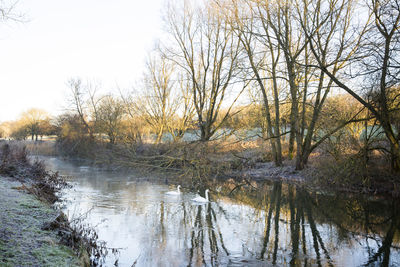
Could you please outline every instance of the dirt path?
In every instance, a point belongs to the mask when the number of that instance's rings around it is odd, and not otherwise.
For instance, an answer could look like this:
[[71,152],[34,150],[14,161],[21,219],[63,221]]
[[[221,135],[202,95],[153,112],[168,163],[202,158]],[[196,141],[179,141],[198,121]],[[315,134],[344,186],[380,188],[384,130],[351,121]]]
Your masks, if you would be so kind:
[[11,179],[0,176],[0,266],[80,266],[79,261],[70,248],[60,244],[56,232],[43,230],[41,228],[44,224],[53,220],[57,217],[58,212],[50,207],[49,205],[38,200],[32,195],[23,190],[18,189],[21,185],[21,183]]

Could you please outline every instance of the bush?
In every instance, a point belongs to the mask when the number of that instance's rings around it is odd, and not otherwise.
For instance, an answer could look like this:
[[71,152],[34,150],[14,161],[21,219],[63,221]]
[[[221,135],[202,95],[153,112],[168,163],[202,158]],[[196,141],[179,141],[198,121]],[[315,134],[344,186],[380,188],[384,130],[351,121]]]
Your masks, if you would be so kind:
[[52,173],[47,171],[43,162],[38,160],[29,160],[27,151],[25,146],[22,147],[15,145],[4,144],[0,149],[0,175],[12,177],[16,178],[23,183],[27,183],[32,184],[30,188],[24,187],[30,192],[37,196],[37,197],[50,203],[54,203],[58,199],[56,193],[68,184],[56,173]]

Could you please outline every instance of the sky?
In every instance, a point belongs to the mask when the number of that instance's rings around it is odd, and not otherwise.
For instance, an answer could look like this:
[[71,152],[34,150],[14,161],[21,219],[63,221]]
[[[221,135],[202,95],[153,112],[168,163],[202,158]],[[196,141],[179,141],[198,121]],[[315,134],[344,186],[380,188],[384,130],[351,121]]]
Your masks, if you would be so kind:
[[84,80],[94,81],[101,84],[101,88],[107,92],[115,90],[132,88],[142,74],[146,56],[154,48],[157,38],[162,32],[161,13],[164,0],[26,0],[20,0],[16,7],[16,11],[24,16],[24,22],[0,21],[0,122],[17,119],[20,113],[34,107],[43,109],[53,114],[61,114],[67,107],[68,88],[66,84],[70,78],[80,77]]

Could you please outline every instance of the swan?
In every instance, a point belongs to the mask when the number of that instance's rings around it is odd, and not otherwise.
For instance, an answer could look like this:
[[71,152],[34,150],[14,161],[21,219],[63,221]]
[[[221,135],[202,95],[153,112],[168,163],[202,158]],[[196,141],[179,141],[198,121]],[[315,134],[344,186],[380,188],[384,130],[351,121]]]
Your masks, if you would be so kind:
[[209,199],[208,194],[209,190],[207,188],[205,191],[205,198],[204,198],[200,196],[198,196],[192,199],[192,201],[201,203],[205,203],[209,202]]
[[164,193],[167,195],[180,195],[181,194],[180,190],[181,186],[179,184],[177,187],[177,191],[171,191]]

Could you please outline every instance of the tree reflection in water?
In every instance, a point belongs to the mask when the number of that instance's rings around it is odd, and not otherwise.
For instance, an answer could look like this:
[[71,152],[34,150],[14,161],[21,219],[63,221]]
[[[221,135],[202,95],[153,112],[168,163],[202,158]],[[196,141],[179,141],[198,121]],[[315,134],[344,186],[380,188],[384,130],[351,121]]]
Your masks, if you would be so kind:
[[[197,258],[196,264],[200,262],[206,266],[206,258],[205,251],[208,250],[210,259],[209,260],[209,264],[213,266],[218,266],[220,263],[220,258],[230,255],[227,249],[224,244],[223,236],[217,222],[216,214],[213,208],[210,203],[203,205],[196,205],[197,212],[195,221],[194,226],[191,231],[191,244],[189,256],[189,262],[188,266],[192,265],[195,254]],[[205,244],[207,244],[209,248],[204,248]],[[220,251],[224,253],[224,255],[220,255]]]
[[[78,173],[76,166],[66,166],[63,162],[63,174],[79,177],[74,180],[77,184],[73,189],[66,189],[64,197],[67,201],[65,207],[67,213],[72,214],[76,211],[86,211],[93,207],[86,223],[98,226],[99,238],[106,241],[110,247],[121,247],[119,262],[121,266],[130,266],[135,261],[137,266],[268,266],[272,265],[281,266],[400,266],[399,201],[345,194],[327,195],[313,193],[295,186],[279,182],[264,182],[238,188],[236,183],[217,184],[225,190],[219,195],[213,193],[213,202],[198,206],[191,203],[194,194],[187,192],[178,198],[168,198],[163,195],[169,189],[166,185],[146,182],[127,182],[125,174],[86,170]],[[116,259],[110,259],[105,265],[112,265]],[[231,196],[227,197],[232,188],[237,188]],[[100,223],[106,219],[106,223]]]
[[[328,196],[312,193],[295,186],[274,182],[251,192],[244,189],[236,191],[234,198],[264,212],[259,213],[264,220],[264,228],[261,240],[261,248],[257,258],[267,263],[295,266],[329,266],[342,265],[355,266],[363,265],[368,266],[372,265],[389,266],[400,263],[399,254],[399,204],[399,200],[370,199],[360,196],[346,196],[342,195]],[[391,258],[391,253],[396,254]],[[259,192],[265,190],[265,194]]]
[[[229,199],[222,197],[215,202],[204,205],[184,205],[183,213],[185,217],[193,215],[193,219],[185,220],[186,227],[190,232],[190,244],[187,255],[187,266],[216,266],[228,264],[266,265],[314,266],[357,265],[379,265],[388,266],[399,261],[399,218],[395,199],[388,203],[382,200],[376,201],[353,196],[345,197],[341,195],[333,196],[325,196],[321,194],[314,194],[294,186],[276,182],[265,186],[256,191],[243,188],[237,192],[233,198]],[[241,252],[238,248],[237,239],[241,240]],[[394,260],[390,259],[391,250],[395,252]]]

